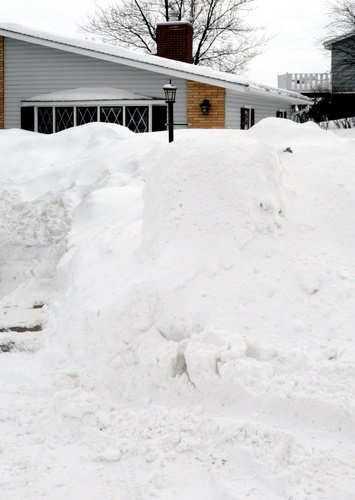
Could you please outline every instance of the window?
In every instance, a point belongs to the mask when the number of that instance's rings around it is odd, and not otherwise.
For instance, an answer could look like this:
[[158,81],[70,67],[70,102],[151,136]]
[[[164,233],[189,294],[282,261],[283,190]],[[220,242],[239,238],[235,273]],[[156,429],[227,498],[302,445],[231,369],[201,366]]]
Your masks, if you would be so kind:
[[39,133],[49,134],[53,133],[53,108],[51,107],[40,107],[42,108],[38,108],[38,124],[37,129]]
[[246,130],[252,127],[255,123],[255,111],[253,108],[247,107],[242,107],[241,110],[241,122],[240,127],[242,130]]
[[137,103],[128,100],[122,103],[116,102],[109,104],[97,102],[88,104],[84,102],[72,104],[70,102],[56,103],[57,105],[42,101],[37,102],[31,101],[30,105],[22,104],[21,113],[21,128],[25,130],[30,130],[41,133],[48,134],[61,131],[69,128],[95,122],[99,122],[116,124],[128,127],[132,131],[138,133],[162,130],[166,130],[166,105],[157,99],[147,105],[143,106]]
[[[74,108],[72,107],[56,107],[55,110],[56,128],[56,132],[57,132],[70,128],[74,126]],[[38,108],[39,110],[42,108]]]
[[278,110],[276,113],[276,117],[280,118],[284,118],[287,119],[287,112],[283,110]]
[[149,129],[148,124],[148,107],[141,106],[137,107],[129,106],[126,109],[126,126],[134,132],[142,133],[143,132],[148,132]]
[[32,106],[30,107],[22,107],[21,110],[21,129],[24,130],[33,131],[35,130],[34,107]]
[[161,131],[166,130],[167,116],[167,107],[165,106],[153,106],[152,109],[152,131]]
[[76,110],[76,125],[79,126],[84,124],[93,122],[97,122],[97,108],[96,106],[94,107],[77,107]]
[[119,125],[123,125],[123,108],[121,107],[101,107],[100,110],[100,122],[119,124]]

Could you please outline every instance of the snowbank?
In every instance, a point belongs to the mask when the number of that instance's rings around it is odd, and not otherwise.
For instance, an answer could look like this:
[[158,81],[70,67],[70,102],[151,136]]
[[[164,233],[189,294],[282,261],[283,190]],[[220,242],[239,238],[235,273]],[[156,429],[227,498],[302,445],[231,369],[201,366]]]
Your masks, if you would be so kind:
[[[236,359],[248,357],[247,352],[253,352],[250,377],[260,382],[260,374],[254,374],[254,359],[276,357],[278,348],[303,347],[304,357],[313,338],[321,338],[324,343],[337,341],[339,321],[343,324],[342,335],[350,335],[352,281],[347,279],[351,272],[351,243],[355,234],[347,215],[349,207],[343,189],[333,182],[337,175],[329,157],[320,177],[317,166],[299,165],[304,148],[309,158],[309,136],[313,148],[343,148],[344,144],[312,123],[304,126],[274,119],[263,122],[243,135],[238,132],[225,132],[212,139],[214,133],[181,133],[170,148],[165,147],[155,158],[147,157],[148,173],[142,194],[142,185],[103,188],[90,194],[74,212],[68,250],[58,268],[59,289],[49,329],[71,349],[73,356],[86,364],[91,372],[125,381],[127,392],[136,399],[135,386],[145,387],[141,380],[158,388],[177,383],[184,376],[201,390],[215,391],[213,381],[219,384],[228,365],[235,367]],[[269,134],[275,143],[292,146],[294,154],[270,145]],[[323,183],[321,193],[317,194],[318,183]],[[231,390],[229,378],[224,385]],[[306,181],[310,191],[304,192]],[[238,355],[233,355],[235,343]]]
[[[128,479],[136,485],[132,498],[246,498],[350,498],[355,489],[352,442],[354,438],[354,345],[353,341],[355,269],[353,254],[355,231],[350,215],[354,209],[353,153],[355,137],[342,138],[311,123],[302,125],[279,119],[266,119],[247,131],[177,131],[175,143],[168,144],[166,134],[135,135],[120,127],[92,124],[48,137],[17,131],[5,131],[0,136],[3,211],[1,215],[2,307],[29,306],[40,302],[45,304],[44,346],[35,359],[50,375],[41,390],[50,396],[50,407],[37,419],[56,443],[58,432],[69,448],[80,433],[89,462],[115,464],[115,474],[107,473],[123,482],[121,467],[138,468],[140,476],[129,471]],[[80,493],[69,482],[62,492],[97,495],[93,478]]]

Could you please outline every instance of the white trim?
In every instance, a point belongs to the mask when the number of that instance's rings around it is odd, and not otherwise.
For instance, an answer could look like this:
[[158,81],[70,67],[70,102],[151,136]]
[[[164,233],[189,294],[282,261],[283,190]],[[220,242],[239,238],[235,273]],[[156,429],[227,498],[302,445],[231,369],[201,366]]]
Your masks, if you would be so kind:
[[34,106],[34,131],[38,132],[38,107],[36,106]]
[[149,99],[145,100],[108,100],[82,101],[78,100],[64,101],[33,101],[27,100],[21,101],[21,107],[45,106],[49,107],[53,106],[58,107],[72,106],[77,107],[96,107],[94,106],[103,107],[132,106],[143,106],[164,105],[166,104],[164,99],[160,99],[154,100]]
[[287,110],[283,109],[278,109],[276,112],[276,116],[277,118],[277,114],[280,113],[282,114],[282,116],[278,116],[280,117],[278,118],[287,119]]
[[255,108],[249,105],[245,105],[241,107],[240,108],[240,114],[242,111],[242,109],[247,109],[249,110],[248,117],[248,121],[247,125],[246,123],[244,124],[248,126],[243,129],[244,130],[249,130],[252,126],[251,122],[252,120],[252,115],[251,111],[254,110],[254,115],[255,113]]
[[148,115],[148,131],[150,132],[152,131],[153,121],[153,113],[152,106],[149,106]]

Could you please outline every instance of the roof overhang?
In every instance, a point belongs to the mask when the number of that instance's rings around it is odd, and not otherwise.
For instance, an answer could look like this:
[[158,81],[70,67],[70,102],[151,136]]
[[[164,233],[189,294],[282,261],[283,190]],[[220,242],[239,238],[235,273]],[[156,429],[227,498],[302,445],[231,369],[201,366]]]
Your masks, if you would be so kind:
[[221,87],[240,93],[249,92],[267,99],[279,99],[285,102],[295,104],[307,104],[311,100],[299,94],[251,82],[244,77],[218,71],[203,67],[164,58],[153,55],[140,53],[107,44],[88,41],[83,39],[66,37],[35,30],[15,24],[0,23],[0,35],[18,40],[93,58],[157,73],[163,75],[167,78],[175,78],[184,79]]
[[165,100],[161,98],[136,94],[122,89],[103,87],[83,87],[79,88],[70,89],[43,94],[31,97],[21,101],[27,105],[35,103],[76,103],[80,102],[91,103],[123,103],[121,102],[130,103],[132,102],[137,103],[165,103]]
[[355,32],[351,32],[351,33],[344,34],[336,37],[334,37],[324,41],[323,45],[325,49],[331,50],[333,44],[339,42],[348,38],[355,38]]

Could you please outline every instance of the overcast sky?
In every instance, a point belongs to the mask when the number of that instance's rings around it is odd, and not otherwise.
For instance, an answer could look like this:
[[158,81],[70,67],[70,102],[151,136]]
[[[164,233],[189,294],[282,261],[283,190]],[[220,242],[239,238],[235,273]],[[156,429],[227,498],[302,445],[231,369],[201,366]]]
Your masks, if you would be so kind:
[[[249,20],[255,25],[264,26],[272,37],[264,54],[257,57],[250,63],[248,74],[253,80],[266,84],[277,86],[277,74],[299,72],[309,73],[314,72],[320,73],[329,71],[329,54],[323,49],[319,40],[324,34],[324,29],[327,23],[327,5],[329,0],[299,0],[295,2],[290,0],[255,0],[255,10]],[[87,15],[95,13],[95,5],[104,6],[115,2],[115,0],[0,0],[0,21],[21,23],[34,28],[53,31],[62,34],[76,34],[77,24],[84,21]]]

